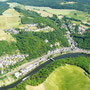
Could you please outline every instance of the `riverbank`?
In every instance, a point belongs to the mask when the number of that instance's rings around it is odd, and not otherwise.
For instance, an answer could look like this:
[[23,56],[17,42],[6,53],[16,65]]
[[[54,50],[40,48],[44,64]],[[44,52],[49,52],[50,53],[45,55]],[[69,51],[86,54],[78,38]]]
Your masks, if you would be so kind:
[[[52,62],[54,62],[50,60],[46,62],[35,69],[29,73],[24,77],[16,82],[10,85],[0,88],[0,90],[5,90],[7,88],[11,88],[15,86],[21,82],[22,82],[23,79],[28,76],[32,76],[34,74],[47,65]],[[53,58],[56,59],[54,60],[61,59],[69,57],[76,57],[86,55],[88,54],[77,53],[73,53],[75,54],[68,54],[62,55],[58,57]]]

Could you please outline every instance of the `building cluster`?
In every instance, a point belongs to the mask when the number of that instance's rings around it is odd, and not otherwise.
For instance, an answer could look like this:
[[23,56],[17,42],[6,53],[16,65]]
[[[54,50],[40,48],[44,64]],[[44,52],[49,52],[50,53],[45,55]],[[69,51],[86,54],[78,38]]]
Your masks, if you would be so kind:
[[45,42],[46,43],[48,43],[50,41],[46,39]]
[[70,31],[67,31],[67,35],[66,35],[70,46],[72,49],[77,48],[75,46],[75,42],[74,41],[70,35]]
[[8,69],[8,66],[16,64],[18,62],[23,61],[24,58],[28,56],[29,55],[22,55],[19,54],[15,55],[9,55],[0,57],[0,69],[1,67],[3,71],[3,67],[7,67]]
[[60,42],[56,42],[55,45],[56,46],[60,46]]
[[[55,45],[56,46],[60,46],[60,42],[56,42]],[[50,41],[46,39],[45,42],[46,43],[48,43]],[[53,47],[52,43],[50,46],[51,47]]]
[[[67,30],[70,30],[71,33],[75,32],[76,25],[71,23],[72,22],[68,22],[68,25],[64,24],[61,26],[61,29],[65,28],[63,29]],[[86,30],[86,28],[80,25],[79,24],[78,28],[77,32],[78,30],[78,34],[83,34]]]
[[18,34],[20,32],[14,29],[6,29],[5,31],[15,34]]
[[75,25],[70,22],[69,21],[68,26],[71,32],[73,32],[75,29],[76,25]]
[[61,29],[69,30],[68,29],[66,23],[65,25],[64,23],[61,27]]
[[41,58],[40,59],[40,60],[32,64],[31,64],[23,69],[22,69],[18,72],[17,72],[14,74],[17,79],[22,75],[24,75],[28,73],[28,72],[32,70],[38,66],[40,62],[47,60],[45,59],[47,58],[43,57]]
[[36,29],[35,32],[46,30],[51,28],[48,26],[47,27]]
[[46,30],[51,28],[48,26],[43,28],[39,28],[35,30],[30,29],[30,27],[37,27],[39,25],[37,24],[32,24],[28,25],[25,29],[25,31],[32,31],[36,32]]
[[38,25],[38,23],[34,24],[28,24],[27,27],[37,27]]
[[80,25],[78,28],[78,34],[83,34],[86,30],[86,28]]

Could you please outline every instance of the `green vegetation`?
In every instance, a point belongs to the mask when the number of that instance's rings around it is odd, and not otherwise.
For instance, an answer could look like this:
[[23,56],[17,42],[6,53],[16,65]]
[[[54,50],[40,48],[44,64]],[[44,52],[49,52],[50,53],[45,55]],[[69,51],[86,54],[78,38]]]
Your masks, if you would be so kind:
[[[78,66],[82,68],[89,74],[90,74],[89,66],[88,62],[89,64],[90,62],[89,58],[90,59],[89,57],[78,57],[76,58],[72,58],[60,59],[53,62],[48,65],[42,69],[37,72],[37,73],[30,77],[26,80],[25,81],[18,84],[18,85],[11,89],[12,90],[16,90],[17,88],[20,89],[25,90],[26,88],[25,89],[26,85],[31,85],[35,86],[40,84],[44,82],[46,79],[51,73],[52,72],[57,68],[63,65],[68,64],[74,65]],[[67,79],[68,81],[68,78]]]
[[0,41],[0,56],[3,55],[7,54],[11,54],[17,50],[17,48],[15,42],[8,43],[7,41]]
[[34,86],[26,85],[26,89],[29,90],[72,90],[73,87],[73,90],[83,90],[81,89],[85,90],[89,90],[90,86],[90,81],[88,77],[86,75],[85,77],[84,70],[80,68],[73,65],[64,65],[66,66],[62,66],[54,70],[54,72],[52,72],[49,76],[45,81],[45,83],[44,81],[41,85],[37,86]]
[[21,17],[21,23],[24,24],[34,24],[36,22],[34,20],[24,16],[25,17]]
[[76,33],[72,34],[73,38],[76,42],[77,43],[79,48],[88,49],[90,49],[90,28],[86,31],[87,32],[82,35],[80,35]]
[[[56,42],[60,42],[61,46],[69,46],[67,39],[64,35],[62,31],[63,30],[60,30],[58,26],[57,27],[56,22],[52,21],[51,19],[47,17],[47,18],[42,17],[38,14],[35,12],[31,11],[23,10],[19,8],[15,8],[15,10],[24,15],[23,16],[22,18],[21,16],[21,20],[22,24],[38,23],[40,24],[39,26],[41,29],[42,25],[41,25],[43,22],[44,26],[49,26],[55,29],[54,31],[50,32],[45,32],[47,33],[41,32],[36,32],[38,33],[34,32],[25,32],[21,31],[19,34],[15,35],[14,35],[17,40],[17,44],[16,44],[21,53],[28,54],[29,54],[30,58],[28,59],[33,58],[35,58],[42,55],[43,54],[47,53],[49,49],[50,50],[57,48],[55,45]],[[50,41],[47,43],[45,43],[45,39],[46,40]],[[52,43],[53,47],[51,48],[50,46]]]
[[[90,1],[88,0],[23,0],[25,1],[19,0],[12,0],[14,1],[8,0],[11,2],[15,2],[25,5],[36,6],[49,7],[59,9],[75,9],[80,11],[84,11],[90,13]],[[72,2],[76,2],[78,3],[70,4],[59,4],[66,1],[67,2],[71,1]],[[36,3],[35,4],[35,2],[36,2]]]
[[47,44],[42,40],[36,36],[35,36],[30,32],[21,32],[20,34],[16,35],[17,43],[18,44],[16,44],[21,53],[27,54],[31,55],[30,56],[29,60],[31,58],[35,58],[39,56],[40,56],[48,51],[48,46],[49,48],[48,44]]
[[9,8],[9,5],[4,2],[0,2],[0,14],[1,16],[3,12]]

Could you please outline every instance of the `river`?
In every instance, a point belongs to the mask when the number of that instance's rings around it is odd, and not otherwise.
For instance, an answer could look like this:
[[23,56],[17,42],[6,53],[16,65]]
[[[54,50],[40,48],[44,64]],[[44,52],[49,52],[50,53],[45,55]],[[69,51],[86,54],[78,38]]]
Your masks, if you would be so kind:
[[[7,86],[4,86],[0,88],[0,90],[6,90],[12,88],[21,82],[27,77],[29,77],[36,73],[37,72],[41,69],[44,68],[44,67],[54,61],[50,60],[49,60],[47,61],[36,68],[32,71],[26,75],[21,79],[15,82],[14,83]],[[52,59],[56,60],[65,58],[72,57],[85,56],[89,56],[90,58],[90,53],[89,55],[81,53],[69,53],[71,54],[66,54],[59,56],[58,56]]]

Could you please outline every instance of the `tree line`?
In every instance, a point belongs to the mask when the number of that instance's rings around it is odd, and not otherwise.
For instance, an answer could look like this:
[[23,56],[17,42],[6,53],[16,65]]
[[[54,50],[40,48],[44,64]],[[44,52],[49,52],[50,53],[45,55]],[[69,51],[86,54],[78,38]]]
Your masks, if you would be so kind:
[[36,73],[23,82],[19,83],[18,85],[13,88],[9,89],[12,90],[17,90],[17,88],[22,90],[26,90],[26,85],[29,85],[36,86],[44,82],[49,75],[57,68],[66,64],[75,65],[80,67],[85,70],[88,74],[90,74],[89,65],[90,62],[89,57],[86,57],[82,56],[80,57],[72,58],[68,58],[56,60],[43,68],[43,69],[40,70]]
[[[75,9],[80,11],[84,11],[90,13],[90,6],[89,8],[90,4],[90,1],[88,0],[12,0],[14,1],[8,0],[11,2],[15,2],[25,5],[36,6],[49,7],[57,9]],[[69,1],[73,2],[77,2],[73,4],[61,4],[59,3],[66,2],[71,2]],[[36,2],[36,3],[35,4],[35,2]]]

